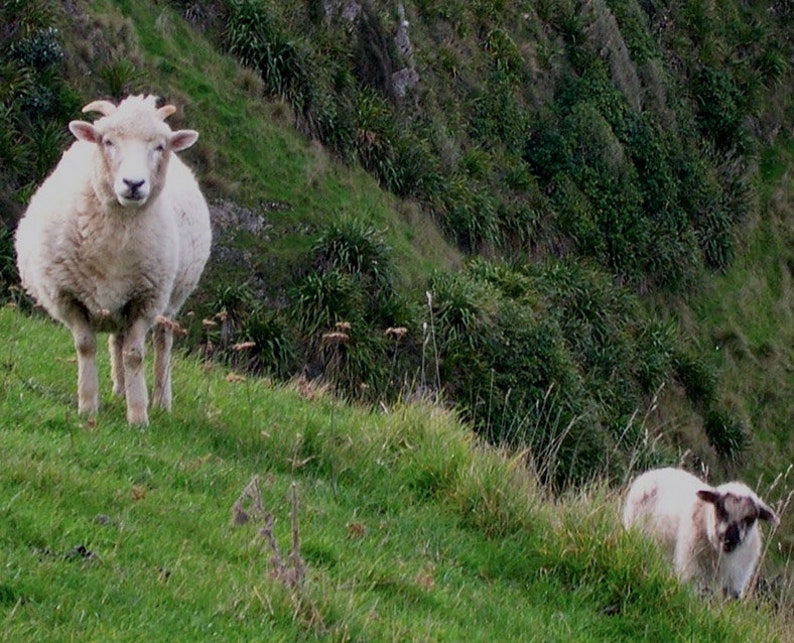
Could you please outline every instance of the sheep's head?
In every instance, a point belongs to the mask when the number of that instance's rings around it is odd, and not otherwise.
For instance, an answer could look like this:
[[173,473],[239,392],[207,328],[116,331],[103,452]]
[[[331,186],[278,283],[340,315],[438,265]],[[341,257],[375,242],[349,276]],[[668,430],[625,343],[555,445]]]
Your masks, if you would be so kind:
[[744,483],[726,483],[715,489],[709,488],[700,489],[697,493],[698,497],[704,501],[713,504],[715,513],[715,527],[716,535],[724,553],[731,553],[742,544],[757,520],[765,520],[777,524],[779,519],[776,513],[760,499]]
[[193,130],[172,131],[163,120],[176,110],[172,105],[156,108],[156,96],[131,96],[117,106],[108,101],[94,101],[83,108],[84,112],[99,111],[103,116],[92,124],[85,121],[71,121],[68,127],[77,139],[97,145],[102,161],[99,183],[96,187],[109,198],[114,198],[122,207],[141,207],[157,196],[163,186],[166,168],[171,153],[183,150],[194,144],[199,134]]

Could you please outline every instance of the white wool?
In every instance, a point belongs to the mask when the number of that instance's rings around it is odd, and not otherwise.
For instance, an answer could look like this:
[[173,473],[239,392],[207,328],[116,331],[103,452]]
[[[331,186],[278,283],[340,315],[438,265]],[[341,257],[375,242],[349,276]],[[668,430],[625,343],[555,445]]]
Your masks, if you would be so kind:
[[194,175],[175,153],[193,143],[198,134],[190,130],[173,131],[162,121],[173,111],[173,107],[155,108],[155,97],[130,97],[117,106],[101,101],[86,106],[83,111],[100,111],[106,114],[92,125],[78,120],[69,124],[78,139],[63,155],[55,169],[34,194],[16,232],[16,246],[19,270],[23,286],[51,315],[71,329],[78,355],[78,387],[79,411],[93,415],[98,409],[98,389],[95,360],[96,332],[112,332],[110,341],[114,392],[126,395],[128,421],[135,424],[148,423],[148,401],[143,368],[145,335],[155,326],[155,379],[152,402],[163,408],[171,409],[170,356],[173,328],[166,320],[176,314],[198,282],[209,254],[211,236],[208,208]]
[[[761,539],[758,523],[759,518],[777,523],[778,517],[749,487],[739,482],[731,482],[715,488],[703,482],[693,475],[680,469],[666,468],[646,472],[635,480],[627,493],[623,513],[623,523],[626,528],[636,527],[656,540],[673,564],[679,580],[695,582],[702,591],[720,591],[729,597],[742,598],[756,569],[761,553]],[[735,540],[733,547],[725,544],[732,536]],[[722,509],[722,514],[717,509],[718,503]]]

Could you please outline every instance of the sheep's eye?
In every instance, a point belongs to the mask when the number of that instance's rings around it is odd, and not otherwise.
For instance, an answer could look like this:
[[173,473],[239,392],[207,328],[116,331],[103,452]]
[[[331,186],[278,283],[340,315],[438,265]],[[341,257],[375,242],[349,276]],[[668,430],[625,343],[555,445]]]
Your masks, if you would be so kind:
[[160,143],[156,145],[154,149],[156,152],[160,153],[164,152],[165,148],[164,144]]
[[109,138],[105,138],[103,141],[103,145],[107,148],[110,148],[114,146],[114,142],[110,139]]

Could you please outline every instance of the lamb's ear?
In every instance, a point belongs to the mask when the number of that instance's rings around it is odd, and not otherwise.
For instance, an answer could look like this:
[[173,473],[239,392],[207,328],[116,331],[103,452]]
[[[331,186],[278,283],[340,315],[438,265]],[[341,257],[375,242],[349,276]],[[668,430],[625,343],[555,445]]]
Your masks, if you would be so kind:
[[193,130],[179,130],[172,133],[170,141],[172,150],[179,151],[186,149],[193,145],[197,140],[199,135],[197,131]]
[[76,120],[70,122],[68,126],[73,135],[79,140],[80,140],[92,143],[99,143],[101,136],[92,123]]
[[759,519],[768,521],[777,526],[779,523],[779,518],[777,514],[767,505],[762,501],[759,500],[758,504],[759,514]]
[[697,496],[702,500],[716,505],[721,495],[716,491],[712,489],[704,489],[697,490]]

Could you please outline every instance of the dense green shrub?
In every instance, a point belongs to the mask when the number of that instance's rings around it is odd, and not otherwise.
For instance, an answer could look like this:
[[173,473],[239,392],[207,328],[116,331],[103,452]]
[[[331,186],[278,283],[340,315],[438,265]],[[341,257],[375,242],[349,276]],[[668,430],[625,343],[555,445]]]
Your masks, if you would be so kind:
[[522,105],[513,81],[505,72],[498,71],[491,74],[489,80],[480,91],[475,93],[470,101],[471,109],[469,130],[472,139],[487,147],[503,146],[512,152],[521,152],[529,128],[526,108]]
[[361,291],[366,301],[366,310],[362,311],[362,317],[369,322],[383,326],[394,324],[393,316],[398,305],[395,285],[396,273],[391,254],[391,249],[385,244],[382,234],[371,226],[351,217],[343,217],[331,223],[318,237],[313,244],[311,262],[315,269],[323,273],[337,271],[350,277]]
[[496,245],[499,241],[499,224],[497,202],[486,186],[477,183],[464,174],[460,173],[449,177],[446,183],[439,187],[440,194],[434,205],[442,227],[456,241],[460,248],[469,253],[475,253],[486,247]]
[[401,191],[394,144],[397,137],[397,124],[388,101],[381,95],[369,88],[358,93],[355,118],[356,126],[355,146],[358,159],[363,167],[377,176],[380,181],[386,188],[396,192]]
[[351,274],[334,269],[327,272],[317,272],[306,275],[297,286],[292,296],[291,307],[296,322],[304,335],[315,340],[320,333],[330,331],[337,323],[344,322],[358,324],[361,320],[366,301],[364,292],[358,288]]
[[0,78],[0,186],[23,202],[30,194],[36,185],[50,171],[69,139],[62,124],[77,113],[81,102],[79,95],[64,82],[61,73],[64,56],[60,33],[53,25],[55,9],[51,2],[6,2],[0,7]]
[[635,297],[611,282],[608,275],[574,262],[557,262],[514,269],[484,261],[474,261],[460,274],[437,274],[431,283],[432,315],[439,353],[441,383],[480,433],[493,442],[528,449],[535,459],[543,461],[551,480],[560,486],[599,474],[619,476],[633,463],[655,461],[643,427],[633,421],[636,412],[648,404],[660,385],[673,377],[673,356],[679,341],[672,326],[647,318]]
[[0,219],[0,301],[4,301],[9,296],[11,287],[16,286],[18,279],[16,269],[16,254],[14,248],[14,242],[12,233],[6,226],[4,222]]
[[48,27],[34,32],[28,36],[12,41],[8,49],[8,57],[23,67],[29,67],[39,71],[43,70],[58,63],[63,59],[64,53],[59,40],[58,30],[53,27]]
[[225,42],[229,52],[238,57],[242,63],[258,71],[265,83],[266,91],[271,95],[278,96],[288,101],[299,114],[305,114],[311,106],[313,90],[313,65],[310,48],[297,38],[291,37],[281,21],[276,9],[270,3],[259,0],[229,0],[227,7]]
[[684,351],[676,351],[673,357],[673,364],[676,380],[683,386],[687,396],[693,403],[705,408],[709,407],[715,401],[717,394],[717,377],[713,369],[709,368],[700,356]]
[[726,71],[709,67],[703,67],[696,76],[694,84],[695,97],[697,104],[697,118],[701,131],[720,148],[724,150],[734,149],[740,152],[747,152],[750,144],[749,134],[744,129],[744,120],[747,112],[742,102],[742,93]]
[[385,243],[381,234],[371,226],[351,217],[344,216],[328,226],[316,239],[306,262],[308,272],[299,282],[291,299],[290,309],[299,345],[311,376],[322,376],[340,392],[352,397],[370,400],[393,397],[399,394],[400,387],[390,388],[391,383],[404,381],[409,373],[395,362],[405,354],[398,350],[393,329],[399,327],[398,340],[407,330],[404,326],[411,314],[395,288],[396,275],[390,249]]
[[[239,355],[235,361],[250,371],[286,379],[296,374],[301,366],[296,336],[291,321],[283,313],[271,309],[259,303],[246,315],[239,333],[240,339],[236,349],[232,347]],[[253,346],[247,345],[253,342]]]
[[740,460],[748,442],[748,434],[743,424],[732,414],[725,409],[712,407],[705,412],[704,419],[704,429],[710,443],[721,457],[730,460]]
[[[214,358],[244,371],[287,379],[299,370],[300,358],[293,321],[282,310],[273,310],[258,299],[248,283],[243,282],[235,285],[223,285],[216,288],[211,299],[200,306],[203,349]],[[191,321],[191,316],[186,316],[187,320]]]

